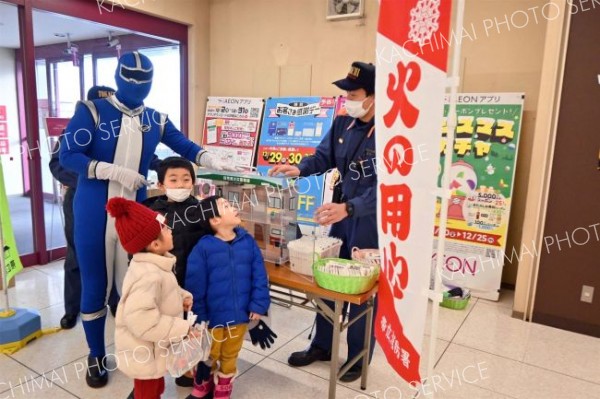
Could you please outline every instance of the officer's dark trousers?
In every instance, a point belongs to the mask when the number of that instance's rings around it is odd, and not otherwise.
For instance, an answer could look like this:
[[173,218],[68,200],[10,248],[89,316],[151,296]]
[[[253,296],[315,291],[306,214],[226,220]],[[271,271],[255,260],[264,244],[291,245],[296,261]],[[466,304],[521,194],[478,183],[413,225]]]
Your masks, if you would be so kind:
[[76,190],[72,188],[68,188],[65,193],[63,203],[63,210],[65,223],[64,230],[67,246],[67,253],[64,265],[64,291],[65,313],[76,315],[80,312],[81,290],[81,279],[75,251],[74,240],[74,233],[73,200]]
[[[348,354],[347,359],[349,360],[358,355],[364,346],[364,341],[366,326],[366,315],[363,315],[360,319],[349,327],[347,332]],[[321,315],[317,313],[316,320],[316,330],[312,345],[325,350],[331,350],[333,337],[333,325]],[[344,321],[348,315],[352,319],[366,308],[366,304],[359,305],[351,304],[347,313],[348,303],[344,303],[343,312]],[[374,329],[371,329],[371,341],[369,357],[369,362],[371,361],[375,344]],[[333,311],[335,302],[328,301],[324,301]],[[377,308],[377,296],[375,296],[373,315],[375,316]],[[373,317],[373,325],[375,321],[375,317]],[[362,365],[359,361],[358,366]]]
[[[363,349],[366,326],[366,315],[365,314],[348,328],[347,334],[348,354],[347,360],[349,360],[358,355]],[[333,326],[321,315],[317,313],[316,320],[316,330],[312,345],[325,350],[331,350],[333,337]],[[346,218],[332,226],[330,236],[340,238],[343,242],[340,250],[339,257],[345,259],[351,259],[351,249],[348,244],[349,241],[348,236],[354,230],[350,219]],[[351,320],[358,314],[365,310],[367,304],[358,305],[350,304],[348,313],[348,303],[344,303],[342,311],[344,321],[348,315]],[[371,361],[375,343],[374,330],[372,327],[369,359],[369,363]],[[373,320],[373,326],[375,322],[375,316],[377,309],[377,295],[374,299]],[[328,301],[324,301],[333,311],[335,302]],[[368,244],[362,248],[372,248],[376,247],[376,242]]]

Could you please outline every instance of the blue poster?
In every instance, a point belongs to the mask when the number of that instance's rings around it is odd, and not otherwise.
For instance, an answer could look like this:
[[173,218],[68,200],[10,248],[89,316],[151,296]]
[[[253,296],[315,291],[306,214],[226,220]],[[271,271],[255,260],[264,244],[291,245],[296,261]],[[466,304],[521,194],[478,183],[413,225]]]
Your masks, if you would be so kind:
[[[303,157],[314,154],[316,147],[329,130],[332,124],[336,105],[335,97],[279,97],[266,99],[264,117],[259,142],[259,147],[257,157],[257,170],[264,175],[274,166],[281,164],[298,165]],[[322,204],[324,177],[319,175],[306,178],[299,178],[296,184],[296,190],[298,194],[297,205],[297,217],[299,224],[316,225],[313,219],[315,210]]]

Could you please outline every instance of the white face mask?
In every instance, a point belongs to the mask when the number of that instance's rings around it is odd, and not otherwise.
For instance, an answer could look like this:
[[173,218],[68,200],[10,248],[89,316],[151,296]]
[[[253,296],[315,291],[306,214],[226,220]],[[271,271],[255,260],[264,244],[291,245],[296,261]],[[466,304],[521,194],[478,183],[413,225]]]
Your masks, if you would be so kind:
[[171,200],[177,202],[182,202],[189,198],[191,194],[191,189],[181,188],[183,189],[175,189],[167,188],[166,191],[166,196]]
[[344,106],[348,115],[354,118],[361,118],[365,116],[368,112],[372,105],[372,104],[366,109],[363,108],[363,104],[366,99],[361,101],[350,100],[346,100]]

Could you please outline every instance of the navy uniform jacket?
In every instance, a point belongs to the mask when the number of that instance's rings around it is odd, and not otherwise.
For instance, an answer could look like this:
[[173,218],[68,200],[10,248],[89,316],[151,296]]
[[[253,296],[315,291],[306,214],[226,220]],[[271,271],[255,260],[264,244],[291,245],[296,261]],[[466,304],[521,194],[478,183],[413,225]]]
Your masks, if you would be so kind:
[[62,185],[75,189],[77,186],[78,174],[61,166],[59,162],[59,157],[60,147],[64,142],[64,132],[60,136],[54,147],[49,165],[50,170],[55,179],[57,179]]
[[346,218],[332,226],[330,234],[343,240],[344,244],[340,253],[341,258],[350,258],[352,247],[366,248],[378,248],[377,221],[377,202],[376,197],[377,181],[374,122],[374,118],[367,123],[348,116],[338,116],[334,121],[332,127],[322,140],[313,156],[305,157],[299,165],[301,176],[309,176],[315,174],[322,174],[333,168],[337,168],[341,176],[342,198],[341,203],[350,202],[354,207],[354,216]]

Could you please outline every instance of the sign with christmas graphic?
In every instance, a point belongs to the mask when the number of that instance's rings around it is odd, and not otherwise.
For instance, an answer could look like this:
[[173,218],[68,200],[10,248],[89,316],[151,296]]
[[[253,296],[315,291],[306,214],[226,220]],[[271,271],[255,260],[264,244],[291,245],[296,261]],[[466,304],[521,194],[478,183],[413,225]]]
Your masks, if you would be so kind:
[[[265,113],[261,130],[257,161],[257,171],[264,175],[274,166],[281,164],[298,165],[304,157],[314,154],[315,150],[332,125],[337,100],[333,97],[280,97],[266,99]],[[300,224],[315,226],[314,213],[322,203],[325,182],[323,175],[298,178],[294,187],[298,195],[297,204],[297,219]]]
[[258,134],[263,111],[264,101],[259,98],[222,97],[208,97],[203,133],[202,145],[206,149],[224,158],[240,167],[251,169],[254,163],[254,157],[258,140]]
[[448,48],[430,45],[450,36],[451,0],[381,0],[377,42],[376,107],[376,126],[378,170],[378,219],[380,252],[382,256],[382,270],[379,280],[379,306],[375,323],[375,335],[389,363],[401,377],[413,385],[419,385],[421,381],[419,369],[427,308],[430,271],[428,267],[433,240],[434,216],[439,159],[439,127],[442,123],[448,52]]
[[[492,300],[498,299],[506,242],[523,107],[524,93],[462,93],[457,96],[457,122],[455,142],[452,151],[452,165],[450,171],[450,185],[451,195],[448,206],[447,238],[442,270],[439,271],[444,285],[451,288],[457,286],[470,289],[472,295]],[[445,157],[449,152],[443,139],[439,149],[441,157],[439,181],[440,185]],[[447,135],[447,122],[445,117],[442,123],[442,136]],[[432,268],[435,269],[437,244],[432,257]],[[439,217],[440,205],[439,200],[436,209],[436,218]],[[447,104],[444,111],[446,116],[448,108]]]

